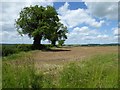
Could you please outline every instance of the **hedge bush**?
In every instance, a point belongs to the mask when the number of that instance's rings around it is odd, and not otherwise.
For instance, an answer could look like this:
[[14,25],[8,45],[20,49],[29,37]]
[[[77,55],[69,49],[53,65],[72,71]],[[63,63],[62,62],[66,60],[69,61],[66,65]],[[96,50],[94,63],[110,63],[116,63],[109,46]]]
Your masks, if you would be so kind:
[[28,51],[32,50],[32,45],[24,44],[19,44],[19,46],[18,44],[16,48],[20,51]]
[[12,54],[22,52],[20,51],[24,51],[27,52],[25,51],[36,50],[48,50],[52,47],[54,46],[48,44],[46,45],[39,45],[25,44],[3,44],[2,47],[2,56],[7,56]]
[[18,51],[15,45],[2,45],[2,56],[7,56],[18,52]]
[[6,56],[17,53],[23,51],[28,51],[32,50],[31,46],[32,48],[32,45],[23,44],[19,44],[13,45],[15,44],[11,45],[2,45],[2,56]]

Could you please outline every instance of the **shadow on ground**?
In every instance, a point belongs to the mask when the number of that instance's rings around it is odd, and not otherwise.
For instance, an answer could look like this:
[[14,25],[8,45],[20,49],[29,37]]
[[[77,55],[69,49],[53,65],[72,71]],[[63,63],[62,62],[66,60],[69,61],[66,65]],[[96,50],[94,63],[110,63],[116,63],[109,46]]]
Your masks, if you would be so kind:
[[70,51],[72,50],[60,49],[46,49],[48,50],[43,50],[41,51],[48,52],[62,52],[66,51]]

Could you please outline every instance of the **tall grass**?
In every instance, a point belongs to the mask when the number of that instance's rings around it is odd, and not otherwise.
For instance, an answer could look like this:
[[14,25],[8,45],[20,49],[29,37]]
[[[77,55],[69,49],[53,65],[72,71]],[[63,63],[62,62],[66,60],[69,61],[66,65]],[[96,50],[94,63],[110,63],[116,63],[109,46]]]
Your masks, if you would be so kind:
[[[7,62],[3,60],[3,74],[2,84],[3,88],[118,88],[118,55],[116,54],[108,54],[104,55],[97,55],[89,59],[86,59],[79,62],[73,62],[62,67],[64,68],[58,73],[57,78],[55,78],[55,74],[53,73],[49,73],[45,74],[44,72],[40,71],[40,73],[36,72],[36,69],[34,65],[35,65],[32,59],[30,58],[27,59],[29,60],[25,60],[24,63],[20,63],[16,62],[14,63],[9,61],[10,63]],[[55,71],[53,72],[57,72],[59,71]]]
[[3,68],[2,66],[3,71],[2,69],[3,72],[2,75],[3,73],[2,80],[3,83],[2,84],[3,88],[24,88],[33,87],[29,85],[33,84],[31,83],[35,81],[31,80],[34,78],[34,68],[32,63],[30,62],[29,62],[22,64],[22,65],[17,62],[13,63],[11,63],[3,62]]
[[[19,61],[17,60],[7,60],[9,59],[13,59],[15,58],[14,55],[12,56],[7,57],[9,58],[2,58],[6,60],[3,60],[2,75],[2,88],[37,88],[50,87],[48,88],[53,87],[53,85],[51,81],[52,79],[52,77],[46,74],[45,76],[44,73],[42,71],[38,73],[36,72],[35,63],[34,65],[34,60],[30,57],[26,58],[26,60]],[[21,55],[17,54],[15,55],[19,55],[16,57],[19,58],[18,56],[22,55],[20,54]]]
[[79,63],[75,63],[75,62],[68,65],[64,67],[64,68],[61,74],[60,81],[60,87],[67,88],[117,88],[118,86],[118,59],[117,61],[118,55],[116,54],[111,54],[107,55],[98,55],[94,57],[89,60],[83,60],[83,61]]

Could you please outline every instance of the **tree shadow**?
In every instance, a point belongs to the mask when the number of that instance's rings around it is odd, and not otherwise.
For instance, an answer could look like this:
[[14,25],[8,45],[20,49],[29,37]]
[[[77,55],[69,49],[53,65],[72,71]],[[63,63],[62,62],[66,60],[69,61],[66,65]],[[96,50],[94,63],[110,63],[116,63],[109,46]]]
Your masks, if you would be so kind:
[[41,45],[34,45],[32,46],[32,50],[40,50],[46,52],[59,52],[70,51],[72,50],[66,49],[63,47],[54,46],[54,48],[53,48],[48,45],[49,46],[45,45],[39,44]]
[[61,52],[70,51],[72,50],[64,49],[46,49],[48,50],[43,50],[41,51],[48,52]]

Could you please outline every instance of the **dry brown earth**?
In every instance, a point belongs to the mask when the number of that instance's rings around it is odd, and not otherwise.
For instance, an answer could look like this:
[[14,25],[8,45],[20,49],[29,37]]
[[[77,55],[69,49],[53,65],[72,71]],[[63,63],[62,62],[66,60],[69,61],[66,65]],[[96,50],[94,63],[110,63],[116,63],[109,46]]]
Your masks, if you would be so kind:
[[33,59],[34,57],[35,64],[39,69],[51,67],[50,68],[54,67],[52,68],[58,67],[66,63],[69,63],[71,61],[78,61],[84,59],[82,58],[87,58],[93,55],[95,55],[110,53],[118,52],[118,47],[112,46],[103,46],[97,47],[98,46],[94,47],[67,47],[54,49],[51,51],[35,51],[33,54]]

